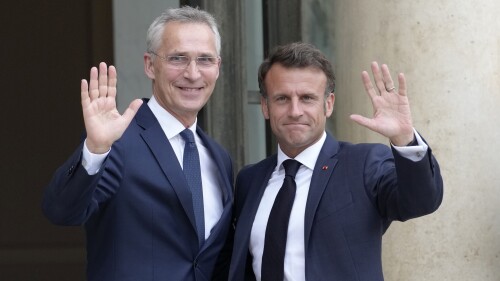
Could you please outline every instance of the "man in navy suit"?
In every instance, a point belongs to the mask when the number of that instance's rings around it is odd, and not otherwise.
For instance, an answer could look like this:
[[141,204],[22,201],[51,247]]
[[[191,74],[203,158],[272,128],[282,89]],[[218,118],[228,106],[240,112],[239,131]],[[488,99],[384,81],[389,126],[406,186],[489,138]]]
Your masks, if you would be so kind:
[[[208,12],[188,7],[164,11],[150,26],[147,36],[147,51],[144,55],[144,71],[152,82],[152,99],[134,100],[121,116],[117,110],[115,101],[117,77],[116,69],[103,63],[90,71],[90,81],[81,80],[81,97],[86,133],[86,138],[67,161],[57,170],[44,195],[43,212],[53,223],[63,225],[85,225],[87,241],[87,280],[119,281],[174,280],[227,280],[228,261],[224,263],[223,247],[231,225],[233,169],[229,154],[197,126],[197,114],[207,102],[212,93],[219,74],[221,41],[216,22]],[[197,159],[185,164],[185,143],[197,149]],[[191,173],[184,174],[183,168],[195,164],[198,177]],[[197,189],[191,188],[190,181],[194,178],[198,179]],[[184,141],[183,134],[193,135],[194,139]]]
[[[432,213],[442,202],[443,190],[439,167],[428,146],[413,127],[404,74],[399,74],[397,90],[386,65],[371,64],[375,87],[366,71],[362,73],[362,80],[373,105],[374,113],[372,119],[352,114],[351,120],[389,138],[390,146],[379,144],[354,144],[338,141],[325,130],[326,119],[332,114],[334,103],[334,74],[331,65],[322,53],[311,44],[294,43],[277,48],[260,66],[259,77],[262,111],[278,141],[278,153],[241,171],[236,179],[234,208],[235,224],[234,243],[229,280],[339,280],[343,281],[356,280],[376,281],[383,280],[381,257],[382,236],[393,220],[402,221]],[[299,166],[292,184],[282,185],[284,178],[292,176],[282,163],[288,159],[294,159]],[[289,216],[274,210],[280,209],[284,200],[280,194],[293,186],[295,194],[291,196]],[[282,230],[284,239],[277,239],[276,233]],[[277,227],[285,222],[283,229]],[[275,253],[282,251],[281,257]]]

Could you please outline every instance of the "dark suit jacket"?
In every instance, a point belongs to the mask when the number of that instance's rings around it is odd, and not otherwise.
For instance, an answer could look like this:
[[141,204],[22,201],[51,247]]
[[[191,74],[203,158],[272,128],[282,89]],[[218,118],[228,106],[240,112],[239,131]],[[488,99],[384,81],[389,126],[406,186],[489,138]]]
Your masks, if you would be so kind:
[[178,280],[210,280],[221,268],[215,265],[230,229],[232,213],[232,192],[233,174],[230,156],[223,148],[210,138],[198,127],[197,132],[208,149],[219,170],[218,177],[223,196],[223,214],[203,247],[199,250],[191,195],[181,167],[159,123],[147,105],[146,100],[121,138],[116,141],[98,174],[89,176],[81,164],[82,143],[67,162],[57,170],[44,195],[43,208],[44,213],[53,223],[63,225],[85,225],[87,237],[87,271],[89,280],[117,281]]
[[[383,280],[381,257],[381,249],[382,235],[393,220],[403,221],[430,213],[437,209],[442,200],[443,188],[439,168],[429,149],[425,157],[419,162],[413,162],[392,153],[389,147],[379,144],[353,144],[336,141],[332,136],[328,135],[319,155],[313,173],[305,211],[305,270],[306,280],[314,281],[327,280],[366,280],[372,281]],[[277,163],[277,156],[275,155],[246,168],[237,175],[235,197],[235,222],[234,245],[229,281],[256,280],[251,267],[252,258],[249,252],[249,241],[251,229],[260,201],[269,179]]]

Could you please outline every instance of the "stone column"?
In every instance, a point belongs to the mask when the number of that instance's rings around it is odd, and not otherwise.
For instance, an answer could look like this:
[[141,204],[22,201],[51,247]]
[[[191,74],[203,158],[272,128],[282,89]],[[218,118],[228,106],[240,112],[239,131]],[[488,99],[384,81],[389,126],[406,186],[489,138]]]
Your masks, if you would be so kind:
[[400,72],[405,72],[415,128],[425,137],[439,161],[444,179],[445,189],[444,200],[439,210],[434,214],[402,223],[394,222],[384,237],[383,260],[386,280],[455,280],[500,280],[500,150],[496,147],[500,142],[500,109],[500,21],[498,17],[500,2],[496,0],[472,1],[461,0],[451,1],[342,1],[310,0],[303,3],[304,22],[302,26],[306,39],[326,49],[334,61],[337,77],[335,112],[330,124],[330,129],[338,139],[356,142],[379,142],[388,143],[386,139],[350,121],[349,114],[356,113],[371,116],[372,106],[363,89],[360,77],[361,70],[369,70],[370,62],[375,60],[389,65],[394,77]]
[[245,123],[245,106],[247,102],[247,93],[245,80],[246,74],[244,59],[245,54],[244,49],[244,38],[243,33],[244,27],[243,5],[242,1],[235,1],[231,0],[217,1],[201,0],[201,8],[213,14],[218,22],[222,40],[222,48],[221,52],[222,62],[219,77],[213,94],[204,109],[203,115],[205,128],[206,132],[215,139],[228,150],[232,157],[235,174],[244,166],[245,160],[245,145],[246,143],[244,127]]
[[[146,75],[144,71],[144,61],[143,56],[146,51],[146,40],[147,30],[152,22],[166,9],[179,7],[179,0],[150,0],[146,1],[124,0],[113,0],[113,26],[114,64],[117,70],[118,78],[117,104],[118,108],[121,113],[127,108],[132,100],[139,98],[150,98],[152,95],[152,82]],[[95,49],[99,50],[100,38],[95,38]],[[95,1],[97,6],[98,1]]]

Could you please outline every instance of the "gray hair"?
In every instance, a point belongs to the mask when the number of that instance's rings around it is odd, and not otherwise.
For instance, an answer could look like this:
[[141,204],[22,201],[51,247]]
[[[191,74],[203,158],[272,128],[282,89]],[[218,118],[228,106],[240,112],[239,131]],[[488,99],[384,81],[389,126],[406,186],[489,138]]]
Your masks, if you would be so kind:
[[298,42],[276,47],[260,66],[258,73],[258,80],[261,96],[267,99],[267,94],[265,86],[265,77],[273,64],[279,64],[286,68],[300,68],[313,67],[319,69],[326,75],[327,81],[325,92],[325,98],[334,91],[335,85],[335,75],[331,64],[322,52],[313,45],[308,43]]
[[146,45],[147,43],[147,53],[156,52],[160,46],[165,25],[169,22],[194,23],[199,23],[208,25],[214,33],[215,37],[216,49],[217,55],[220,55],[221,45],[221,39],[217,23],[214,17],[209,13],[200,9],[186,6],[180,8],[166,9],[160,16],[156,18],[150,26],[147,32]]

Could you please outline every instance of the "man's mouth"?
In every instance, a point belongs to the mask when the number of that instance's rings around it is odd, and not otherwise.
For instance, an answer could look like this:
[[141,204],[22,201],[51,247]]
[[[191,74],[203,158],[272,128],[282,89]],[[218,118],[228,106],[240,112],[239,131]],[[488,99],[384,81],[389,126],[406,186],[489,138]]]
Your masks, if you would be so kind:
[[178,88],[184,91],[198,91],[204,88],[202,87],[181,87],[179,86]]
[[286,126],[297,127],[306,126],[306,124],[302,123],[288,123],[284,125]]

